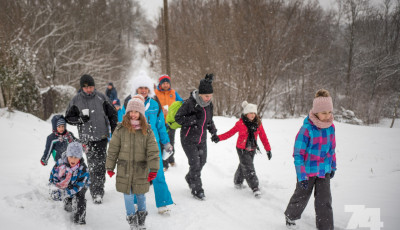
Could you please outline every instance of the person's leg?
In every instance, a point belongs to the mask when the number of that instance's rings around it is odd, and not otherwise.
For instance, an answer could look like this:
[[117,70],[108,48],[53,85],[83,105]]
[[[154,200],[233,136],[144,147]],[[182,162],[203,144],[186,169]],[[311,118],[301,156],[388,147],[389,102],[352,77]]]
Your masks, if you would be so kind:
[[186,155],[188,159],[189,167],[189,171],[185,178],[189,185],[189,186],[192,190],[192,194],[201,192],[204,193],[202,186],[201,175],[201,171],[205,163],[206,163],[207,153],[206,149],[200,145],[189,143],[183,143],[182,146]]
[[315,189],[314,193],[315,201],[314,203],[316,215],[316,223],[317,229],[324,230],[329,230],[334,229],[333,213],[332,206],[332,199],[330,187],[330,174],[328,173],[325,178],[316,178]]
[[298,181],[296,184],[296,188],[290,200],[286,210],[284,213],[286,217],[293,221],[301,218],[301,215],[306,207],[311,196],[315,181],[315,177],[311,177],[313,178],[309,178],[308,184],[308,188],[307,189],[303,189]]
[[134,215],[136,212],[134,204],[135,204],[134,199],[134,194],[130,193],[131,194],[125,194],[124,192],[123,196],[124,194],[124,201],[126,210],[126,214],[127,216]]
[[89,142],[88,145],[89,150],[87,154],[88,165],[90,174],[90,178],[91,182],[90,187],[90,192],[93,198],[97,196],[103,197],[104,193],[105,173],[106,173],[105,166],[106,157],[107,139],[102,139],[104,140],[93,142]]
[[136,211],[146,211],[146,198],[145,194],[136,194],[137,200],[137,204],[138,210]]
[[254,159],[255,151],[251,151],[251,152],[243,150],[244,149],[237,149],[240,162],[240,165],[243,176],[246,180],[249,186],[252,190],[258,189],[259,183],[258,178],[256,174],[253,161]]
[[75,195],[76,199],[77,207],[75,214],[74,212],[74,222],[80,224],[86,224],[85,218],[86,216],[86,203],[85,194],[87,190],[87,188],[83,188]]
[[[156,178],[152,181],[155,195],[156,204],[157,208],[173,204],[173,201],[167,184],[166,181],[163,169],[163,164],[161,155],[161,151],[159,154],[160,158],[160,169],[158,170]],[[160,144],[159,147],[160,149]]]
[[175,134],[176,130],[174,129],[169,128],[168,130],[168,134],[170,141],[170,143],[173,147],[173,152],[171,156],[167,159],[168,163],[172,164],[171,165],[175,164],[174,154],[175,152]]

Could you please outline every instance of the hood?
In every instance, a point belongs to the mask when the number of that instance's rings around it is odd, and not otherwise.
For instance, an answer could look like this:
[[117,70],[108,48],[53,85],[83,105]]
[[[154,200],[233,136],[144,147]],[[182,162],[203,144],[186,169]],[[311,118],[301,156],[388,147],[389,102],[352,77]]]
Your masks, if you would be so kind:
[[[54,115],[51,121],[52,125],[52,127],[53,131],[57,132],[57,123],[58,119],[63,118],[65,119],[63,120],[66,120],[64,116],[62,115]],[[67,130],[67,122],[65,125],[65,130]]]
[[132,78],[131,95],[136,95],[137,93],[137,89],[140,87],[146,87],[150,90],[149,91],[148,97],[154,97],[155,93],[154,92],[155,81],[149,77],[147,73],[143,71],[141,71],[133,80]]

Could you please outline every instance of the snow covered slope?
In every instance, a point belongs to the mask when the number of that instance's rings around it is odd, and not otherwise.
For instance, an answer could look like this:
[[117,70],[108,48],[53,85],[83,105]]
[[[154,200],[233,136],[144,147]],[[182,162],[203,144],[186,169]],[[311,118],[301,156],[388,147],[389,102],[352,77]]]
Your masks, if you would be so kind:
[[[147,208],[149,212],[147,223],[148,229],[175,229],[285,229],[283,213],[295,187],[295,174],[292,155],[294,139],[304,119],[290,119],[282,120],[264,119],[263,123],[272,148],[273,157],[269,162],[264,150],[262,155],[256,155],[255,160],[256,171],[259,178],[262,195],[262,199],[255,199],[249,189],[237,190],[233,188],[233,178],[238,162],[235,146],[237,136],[217,144],[208,141],[208,161],[203,170],[202,177],[207,201],[199,201],[192,198],[184,177],[188,170],[187,160],[179,142],[179,130],[176,135],[176,167],[171,167],[166,173],[166,178],[175,203],[170,216],[162,216],[158,214],[155,205],[153,189],[147,194]],[[0,172],[0,229],[129,229],[125,219],[125,211],[122,194],[115,191],[115,178],[109,179],[107,175],[106,192],[103,205],[96,205],[92,203],[88,192],[87,226],[76,226],[71,223],[71,216],[63,210],[62,203],[49,200],[46,186],[51,168],[52,160],[45,168],[39,163],[44,150],[46,137],[51,131],[51,124],[29,114],[19,112],[9,113],[0,108],[0,157],[1,161]],[[336,123],[337,152],[338,170],[332,183],[334,217],[336,229],[345,229],[353,213],[345,212],[345,205],[364,205],[368,208],[380,208],[380,217],[385,229],[398,229],[400,222],[398,215],[400,183],[400,129],[358,126]],[[299,223],[300,229],[316,229],[312,197]],[[236,118],[215,117],[215,121],[219,134],[228,130],[236,123]],[[68,129],[76,133],[76,128],[69,125]]]

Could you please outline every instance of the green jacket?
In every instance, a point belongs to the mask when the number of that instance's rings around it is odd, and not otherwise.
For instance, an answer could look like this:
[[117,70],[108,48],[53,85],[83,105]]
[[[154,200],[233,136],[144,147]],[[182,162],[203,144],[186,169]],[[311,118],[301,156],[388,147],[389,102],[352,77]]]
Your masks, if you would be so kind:
[[148,192],[150,184],[147,180],[149,172],[157,172],[160,166],[159,159],[159,149],[154,134],[150,128],[148,128],[148,133],[145,137],[141,131],[137,129],[135,133],[130,133],[127,128],[123,127],[121,123],[119,123],[115,130],[110,141],[108,151],[106,163],[106,170],[114,171],[116,164],[117,166],[116,181],[116,191],[129,194],[131,190],[133,194],[143,194]]

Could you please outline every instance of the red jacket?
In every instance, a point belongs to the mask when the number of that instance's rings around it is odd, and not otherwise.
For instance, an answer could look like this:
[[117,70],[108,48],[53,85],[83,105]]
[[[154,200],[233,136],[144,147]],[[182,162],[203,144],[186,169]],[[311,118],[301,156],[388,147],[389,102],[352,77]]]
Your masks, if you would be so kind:
[[[225,133],[218,136],[221,141],[227,139],[231,137],[237,132],[239,132],[239,136],[237,142],[236,147],[240,149],[245,149],[248,136],[248,131],[242,119],[240,119],[235,125],[232,129]],[[254,133],[255,137],[256,141],[257,140],[257,136],[260,135],[260,138],[266,151],[271,151],[271,148],[268,140],[263,127],[261,123],[256,132]]]

